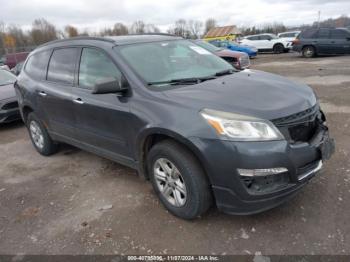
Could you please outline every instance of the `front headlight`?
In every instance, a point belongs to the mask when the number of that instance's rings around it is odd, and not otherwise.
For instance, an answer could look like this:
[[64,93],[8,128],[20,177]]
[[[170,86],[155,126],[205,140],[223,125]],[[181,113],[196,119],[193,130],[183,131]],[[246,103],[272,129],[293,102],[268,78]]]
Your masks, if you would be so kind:
[[225,138],[236,141],[262,141],[279,140],[283,140],[284,138],[282,134],[279,131],[270,121],[243,115],[225,112],[218,111],[209,109],[204,109],[200,112],[203,117],[216,131],[219,135]]

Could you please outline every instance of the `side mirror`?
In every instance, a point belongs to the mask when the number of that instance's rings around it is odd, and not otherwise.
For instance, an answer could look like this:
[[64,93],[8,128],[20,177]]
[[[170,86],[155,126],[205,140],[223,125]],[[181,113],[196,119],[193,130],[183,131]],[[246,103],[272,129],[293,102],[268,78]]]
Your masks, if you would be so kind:
[[125,83],[126,81],[123,76],[121,81],[111,77],[108,78],[104,78],[97,81],[92,91],[92,94],[100,94],[117,93],[121,93],[127,91],[128,89]]

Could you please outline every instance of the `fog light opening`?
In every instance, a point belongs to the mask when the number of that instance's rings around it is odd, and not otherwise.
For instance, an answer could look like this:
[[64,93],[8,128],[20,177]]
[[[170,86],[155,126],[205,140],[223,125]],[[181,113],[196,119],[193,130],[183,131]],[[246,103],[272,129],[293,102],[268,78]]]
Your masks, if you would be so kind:
[[238,173],[242,176],[247,177],[256,177],[263,176],[274,175],[283,173],[288,172],[288,169],[283,167],[279,167],[277,168],[259,169],[237,169]]

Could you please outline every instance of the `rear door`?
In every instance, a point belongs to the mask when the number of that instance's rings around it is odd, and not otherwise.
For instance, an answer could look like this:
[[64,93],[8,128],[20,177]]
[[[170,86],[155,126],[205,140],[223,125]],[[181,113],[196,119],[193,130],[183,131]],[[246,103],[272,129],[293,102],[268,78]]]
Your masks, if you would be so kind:
[[46,116],[50,131],[58,135],[69,137],[74,137],[75,135],[74,129],[75,121],[73,112],[72,89],[74,82],[75,70],[78,57],[79,48],[62,48],[54,49],[49,62],[46,80],[38,87],[37,92],[40,104],[40,107]]
[[89,47],[85,47],[81,49],[81,56],[77,79],[77,87],[73,89],[74,112],[78,134],[78,140],[90,147],[99,149],[99,153],[107,156],[111,156],[121,162],[130,160],[131,151],[127,139],[127,134],[129,131],[130,116],[129,109],[129,98],[125,97],[121,97],[116,94],[92,94],[92,90],[96,82],[103,79],[112,77],[120,81],[122,76],[120,71],[109,55],[103,50]]
[[332,53],[337,54],[341,54],[350,53],[350,36],[346,30],[336,29],[335,29],[331,31],[331,37]]
[[314,40],[315,47],[316,45],[317,51],[318,53],[327,54],[331,54],[333,53],[331,40],[330,35],[330,29],[324,28],[320,28],[322,29],[319,29],[317,34],[317,38],[318,39]]
[[273,48],[272,37],[269,35],[260,35],[259,38],[260,39],[255,42],[258,42],[259,48],[259,49],[268,50]]

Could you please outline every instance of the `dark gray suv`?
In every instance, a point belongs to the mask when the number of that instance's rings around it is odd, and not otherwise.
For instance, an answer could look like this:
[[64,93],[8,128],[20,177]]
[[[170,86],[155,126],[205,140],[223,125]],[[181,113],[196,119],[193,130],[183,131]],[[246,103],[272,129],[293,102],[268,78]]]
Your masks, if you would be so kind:
[[293,42],[293,51],[301,52],[303,56],[307,58],[311,58],[317,55],[328,54],[350,54],[350,30],[345,28],[321,28],[317,29],[313,28],[314,29],[309,29],[302,32],[300,34]]
[[177,37],[165,35],[134,35],[127,36],[100,38],[76,38],[51,42],[36,49],[29,56],[15,86],[22,116],[28,128],[34,146],[43,156],[56,153],[58,142],[64,142],[118,162],[137,170],[139,174],[152,182],[155,191],[164,205],[172,213],[187,220],[200,216],[215,202],[219,209],[232,214],[249,214],[263,211],[276,206],[293,196],[322,166],[323,160],[328,159],[334,149],[323,114],[313,91],[308,86],[297,84],[278,76],[254,70],[237,71],[227,62],[190,41]]

